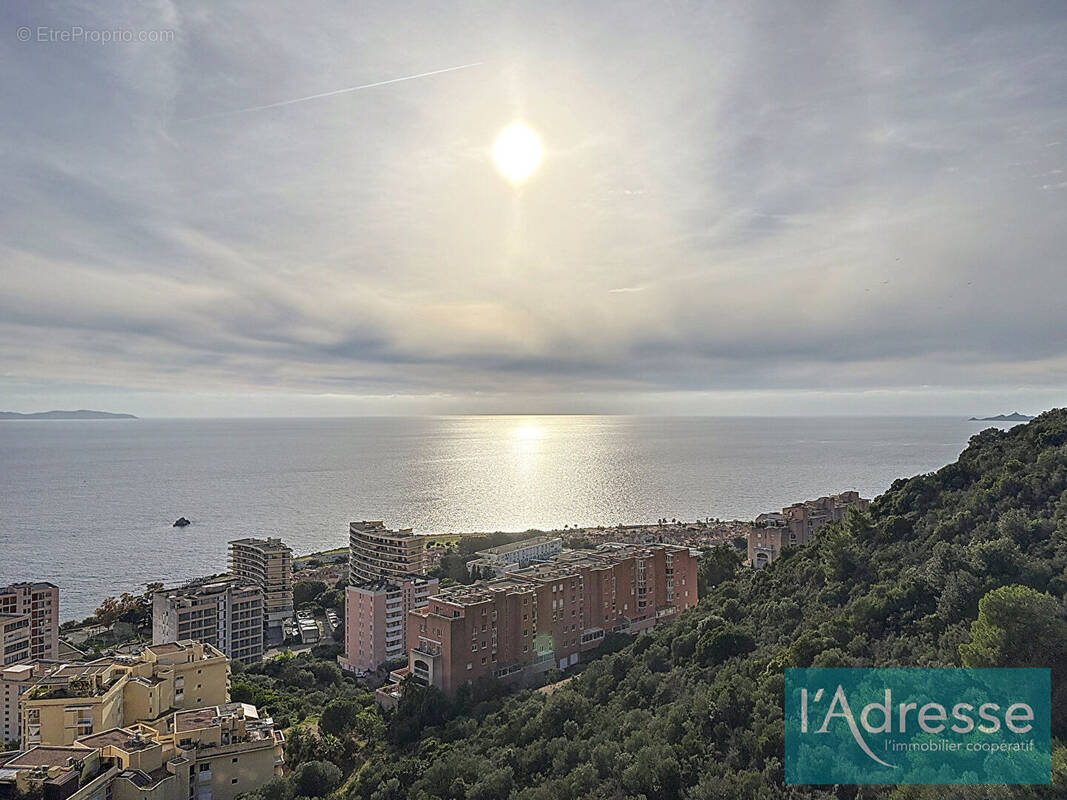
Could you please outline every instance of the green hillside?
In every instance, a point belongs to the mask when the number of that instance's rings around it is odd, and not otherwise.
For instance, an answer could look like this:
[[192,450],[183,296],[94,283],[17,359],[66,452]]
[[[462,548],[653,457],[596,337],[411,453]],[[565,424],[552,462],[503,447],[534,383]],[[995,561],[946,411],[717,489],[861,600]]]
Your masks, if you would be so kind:
[[783,669],[788,666],[1045,666],[1053,667],[1053,731],[1059,741],[1067,739],[1067,613],[1067,411],[1057,410],[1009,431],[988,430],[974,437],[958,461],[934,473],[896,482],[866,513],[821,530],[812,545],[795,549],[765,571],[742,570],[709,590],[699,606],[677,622],[593,663],[578,677],[548,696],[529,691],[503,700],[467,696],[450,705],[432,690],[413,690],[395,717],[385,719],[387,740],[363,746],[348,764],[352,775],[337,793],[348,798],[513,798],[555,800],[570,798],[975,798],[1067,796],[1067,757],[1061,744],[1054,744],[1052,787],[783,787]]

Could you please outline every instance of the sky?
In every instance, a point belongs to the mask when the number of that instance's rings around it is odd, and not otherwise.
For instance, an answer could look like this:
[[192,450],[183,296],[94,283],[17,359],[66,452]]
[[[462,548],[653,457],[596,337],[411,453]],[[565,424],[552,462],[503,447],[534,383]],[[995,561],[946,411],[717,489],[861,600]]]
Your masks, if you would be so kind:
[[[0,409],[96,408],[148,416],[289,416],[449,413],[982,414],[1067,406],[1067,5],[1060,1],[1011,3],[831,2],[359,2],[148,2],[0,3]],[[545,149],[540,170],[519,186],[504,179],[489,156],[496,133],[517,119],[537,132]],[[452,71],[335,94],[337,90],[463,66]]]

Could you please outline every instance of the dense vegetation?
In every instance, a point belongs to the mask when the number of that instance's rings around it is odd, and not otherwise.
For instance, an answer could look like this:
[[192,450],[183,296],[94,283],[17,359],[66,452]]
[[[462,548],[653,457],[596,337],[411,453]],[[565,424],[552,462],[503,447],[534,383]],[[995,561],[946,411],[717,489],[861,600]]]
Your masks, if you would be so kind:
[[344,609],[344,589],[346,584],[346,580],[339,580],[332,588],[322,581],[296,581],[293,586],[294,602],[294,607],[299,610],[309,610],[319,616],[323,615],[327,609]]
[[[739,570],[727,550],[716,551],[700,571],[707,583],[700,606],[677,621],[589,664],[581,674],[549,695],[527,691],[504,699],[483,685],[450,703],[433,690],[410,688],[395,716],[380,717],[364,696],[320,720],[319,742],[336,729],[351,745],[349,757],[302,751],[306,743],[297,737],[296,761],[329,761],[341,767],[341,776],[315,767],[306,781],[347,800],[417,798],[560,800],[571,798],[915,798],[1053,798],[1067,796],[1067,613],[1067,411],[1055,411],[1009,431],[987,430],[976,436],[957,462],[931,474],[898,481],[866,513],[820,530],[810,546],[793,549],[765,571]],[[1053,785],[1048,787],[784,787],[783,782],[783,669],[788,666],[1051,666],[1053,670]],[[263,794],[265,800],[287,800],[303,793],[294,776]]]

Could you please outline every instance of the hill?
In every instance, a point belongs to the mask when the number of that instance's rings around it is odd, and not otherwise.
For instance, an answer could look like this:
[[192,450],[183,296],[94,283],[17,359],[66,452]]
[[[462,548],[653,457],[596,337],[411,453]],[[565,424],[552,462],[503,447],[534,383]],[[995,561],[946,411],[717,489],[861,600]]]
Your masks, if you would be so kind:
[[1001,414],[993,416],[980,418],[971,416],[970,421],[990,421],[1013,422],[1022,422],[1034,420],[1036,417],[1029,416],[1016,411],[1009,414]]
[[[583,673],[549,695],[527,691],[503,701],[478,698],[479,688],[450,706],[432,690],[412,689],[389,722],[388,741],[370,751],[343,793],[354,798],[546,798],[819,798],[1067,797],[1067,716],[1064,712],[1067,635],[1063,601],[1067,586],[1067,413],[1057,409],[1012,430],[987,429],[974,437],[957,462],[931,474],[899,480],[866,513],[820,530],[811,545],[794,549],[764,571],[742,570],[711,588],[699,606],[676,622],[590,664]],[[784,787],[783,782],[783,669],[787,666],[962,666],[1053,666],[1053,785],[1049,787]]]
[[138,419],[134,415],[122,413],[116,413],[88,410],[64,411],[54,410],[52,411],[31,413],[5,412],[0,412],[0,420],[95,420],[118,419]]

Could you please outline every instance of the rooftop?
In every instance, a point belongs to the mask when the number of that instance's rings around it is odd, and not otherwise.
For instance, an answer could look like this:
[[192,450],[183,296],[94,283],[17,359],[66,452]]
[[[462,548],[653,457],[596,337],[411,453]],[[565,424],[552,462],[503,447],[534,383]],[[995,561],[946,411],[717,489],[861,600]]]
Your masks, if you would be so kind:
[[641,557],[652,557],[657,551],[690,552],[689,548],[681,545],[658,543],[648,545],[612,542],[599,545],[595,550],[565,550],[529,567],[508,571],[505,577],[488,581],[480,581],[470,585],[450,587],[439,591],[430,599],[461,606],[475,605],[491,599],[497,593],[504,591],[517,592],[533,590],[533,583],[578,577],[580,568],[600,569],[630,558]]
[[129,753],[145,749],[154,746],[156,742],[140,734],[124,728],[113,728],[102,732],[79,738],[79,743],[95,748],[102,748],[108,746],[115,747]]
[[214,721],[220,717],[219,708],[214,706],[182,712],[175,714],[174,731],[178,732],[194,730],[210,727]]
[[428,578],[425,576],[412,573],[402,576],[393,576],[389,578],[379,578],[354,584],[351,586],[369,591],[395,591],[399,592],[401,588],[398,582],[400,580],[409,580],[413,585],[418,586],[424,585],[432,581],[437,581],[437,578]]
[[432,599],[463,606],[474,605],[491,600],[500,593],[521,592],[530,592],[534,589],[527,581],[507,577],[484,582],[479,582],[474,584],[453,586],[439,591]]
[[279,538],[268,538],[264,539],[249,537],[244,539],[233,540],[229,542],[230,547],[235,545],[253,547],[268,552],[291,552],[291,549]]
[[479,555],[487,554],[496,555],[504,555],[531,547],[549,544],[555,541],[561,541],[560,537],[546,535],[497,546],[478,551]]
[[71,759],[81,760],[93,754],[94,750],[89,747],[61,747],[37,746],[21,753],[13,759],[7,762],[2,766],[9,768],[58,767],[64,767],[70,764]]
[[23,588],[32,590],[53,589],[58,589],[58,586],[49,582],[16,582],[0,588],[0,594],[10,590]]
[[249,721],[260,721],[258,710],[253,705],[237,702],[232,702],[226,704],[179,712],[175,713],[174,732],[196,730],[211,726],[226,718],[243,718]]
[[411,528],[405,529],[393,530],[387,529],[382,521],[364,521],[360,522],[350,522],[350,533],[365,533],[372,534],[386,538],[390,538],[398,540],[405,540],[417,538]]
[[250,584],[237,576],[226,574],[209,576],[192,580],[180,585],[163,589],[156,593],[172,597],[216,594],[231,589],[239,591],[263,591],[260,587],[254,584]]
[[126,770],[119,774],[119,777],[130,781],[135,784],[138,788],[144,789],[148,789],[155,786],[165,779],[171,776],[170,772],[161,767],[149,773],[139,770]]

